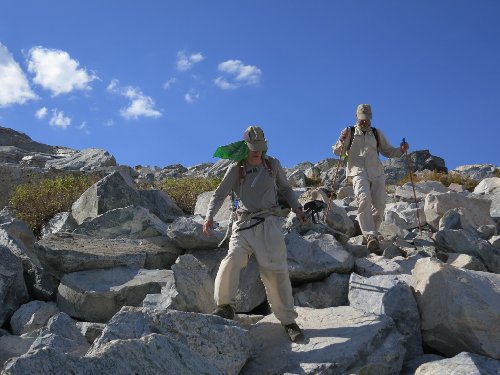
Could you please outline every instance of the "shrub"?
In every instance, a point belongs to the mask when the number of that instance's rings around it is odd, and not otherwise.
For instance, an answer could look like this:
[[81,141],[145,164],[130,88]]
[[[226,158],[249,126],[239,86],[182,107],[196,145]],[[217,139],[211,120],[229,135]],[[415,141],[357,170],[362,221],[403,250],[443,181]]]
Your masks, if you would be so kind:
[[15,189],[10,198],[9,203],[16,211],[16,215],[20,220],[24,221],[37,236],[40,234],[42,226],[50,220],[56,213],[69,211],[74,201],[78,199],[82,193],[100,179],[98,175],[87,175],[77,176],[69,175],[67,176],[62,176],[51,179],[40,179],[24,184],[20,185]]
[[[468,190],[472,192],[479,182],[475,180],[457,173],[448,173],[433,171],[424,171],[417,174],[413,173],[413,181],[414,183],[422,181],[439,181],[444,185],[448,187],[450,184],[455,183],[464,186]],[[410,174],[407,174],[400,182],[401,185],[411,182]]]
[[168,194],[186,214],[193,214],[197,199],[200,194],[204,192],[213,190],[218,186],[222,179],[220,178],[186,177],[182,178],[168,178],[159,183],[158,188]]

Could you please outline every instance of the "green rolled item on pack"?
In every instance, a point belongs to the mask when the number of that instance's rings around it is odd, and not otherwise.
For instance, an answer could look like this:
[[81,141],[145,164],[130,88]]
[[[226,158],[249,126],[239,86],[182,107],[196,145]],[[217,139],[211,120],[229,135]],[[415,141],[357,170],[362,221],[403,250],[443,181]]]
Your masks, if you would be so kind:
[[246,159],[248,155],[249,150],[247,145],[245,141],[239,141],[230,144],[218,147],[215,152],[213,156],[224,159],[228,159],[232,160],[239,161]]

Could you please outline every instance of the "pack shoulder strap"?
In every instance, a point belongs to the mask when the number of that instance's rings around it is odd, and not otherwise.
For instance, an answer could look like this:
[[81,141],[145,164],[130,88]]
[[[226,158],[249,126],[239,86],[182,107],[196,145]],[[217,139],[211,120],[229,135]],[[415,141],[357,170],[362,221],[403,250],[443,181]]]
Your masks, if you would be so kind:
[[[350,149],[354,138],[355,128],[354,126],[350,126],[350,137],[347,149],[347,153]],[[371,127],[373,133],[376,139],[377,145],[377,153],[379,153],[379,144],[380,144],[379,140],[379,136],[378,131],[375,127]]]

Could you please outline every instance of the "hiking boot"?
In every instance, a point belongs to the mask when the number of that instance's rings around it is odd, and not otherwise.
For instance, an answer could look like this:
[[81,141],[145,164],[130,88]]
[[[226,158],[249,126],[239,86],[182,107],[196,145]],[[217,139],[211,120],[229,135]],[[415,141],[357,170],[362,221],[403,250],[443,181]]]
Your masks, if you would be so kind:
[[292,342],[300,342],[304,340],[305,338],[304,334],[301,328],[295,323],[294,323],[289,324],[284,326],[285,330],[289,337]]
[[370,252],[378,254],[380,251],[380,245],[378,240],[375,236],[371,235],[367,236],[367,242],[366,246],[367,248]]
[[212,315],[214,315],[227,319],[231,320],[234,319],[235,312],[234,311],[233,307],[229,305],[221,305],[216,308],[212,313]]

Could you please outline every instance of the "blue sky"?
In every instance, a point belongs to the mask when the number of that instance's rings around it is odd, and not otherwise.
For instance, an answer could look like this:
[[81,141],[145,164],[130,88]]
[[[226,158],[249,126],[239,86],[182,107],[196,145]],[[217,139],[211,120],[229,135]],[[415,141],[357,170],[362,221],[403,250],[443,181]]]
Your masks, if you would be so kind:
[[212,156],[217,146],[240,140],[247,125],[258,124],[264,129],[272,155],[278,157],[287,168],[303,161],[315,162],[332,156],[331,148],[342,128],[352,124],[357,103],[371,103],[373,110],[373,125],[382,130],[394,146],[405,136],[413,150],[430,150],[431,154],[444,158],[449,169],[465,164],[488,163],[500,165],[498,147],[500,126],[500,0],[331,0],[175,1],[165,0],[131,1],[3,0],[0,10],[0,125],[21,131],[40,142],[79,149],[94,147],[109,150],[120,164],[161,166],[177,163],[187,166],[216,161]]

